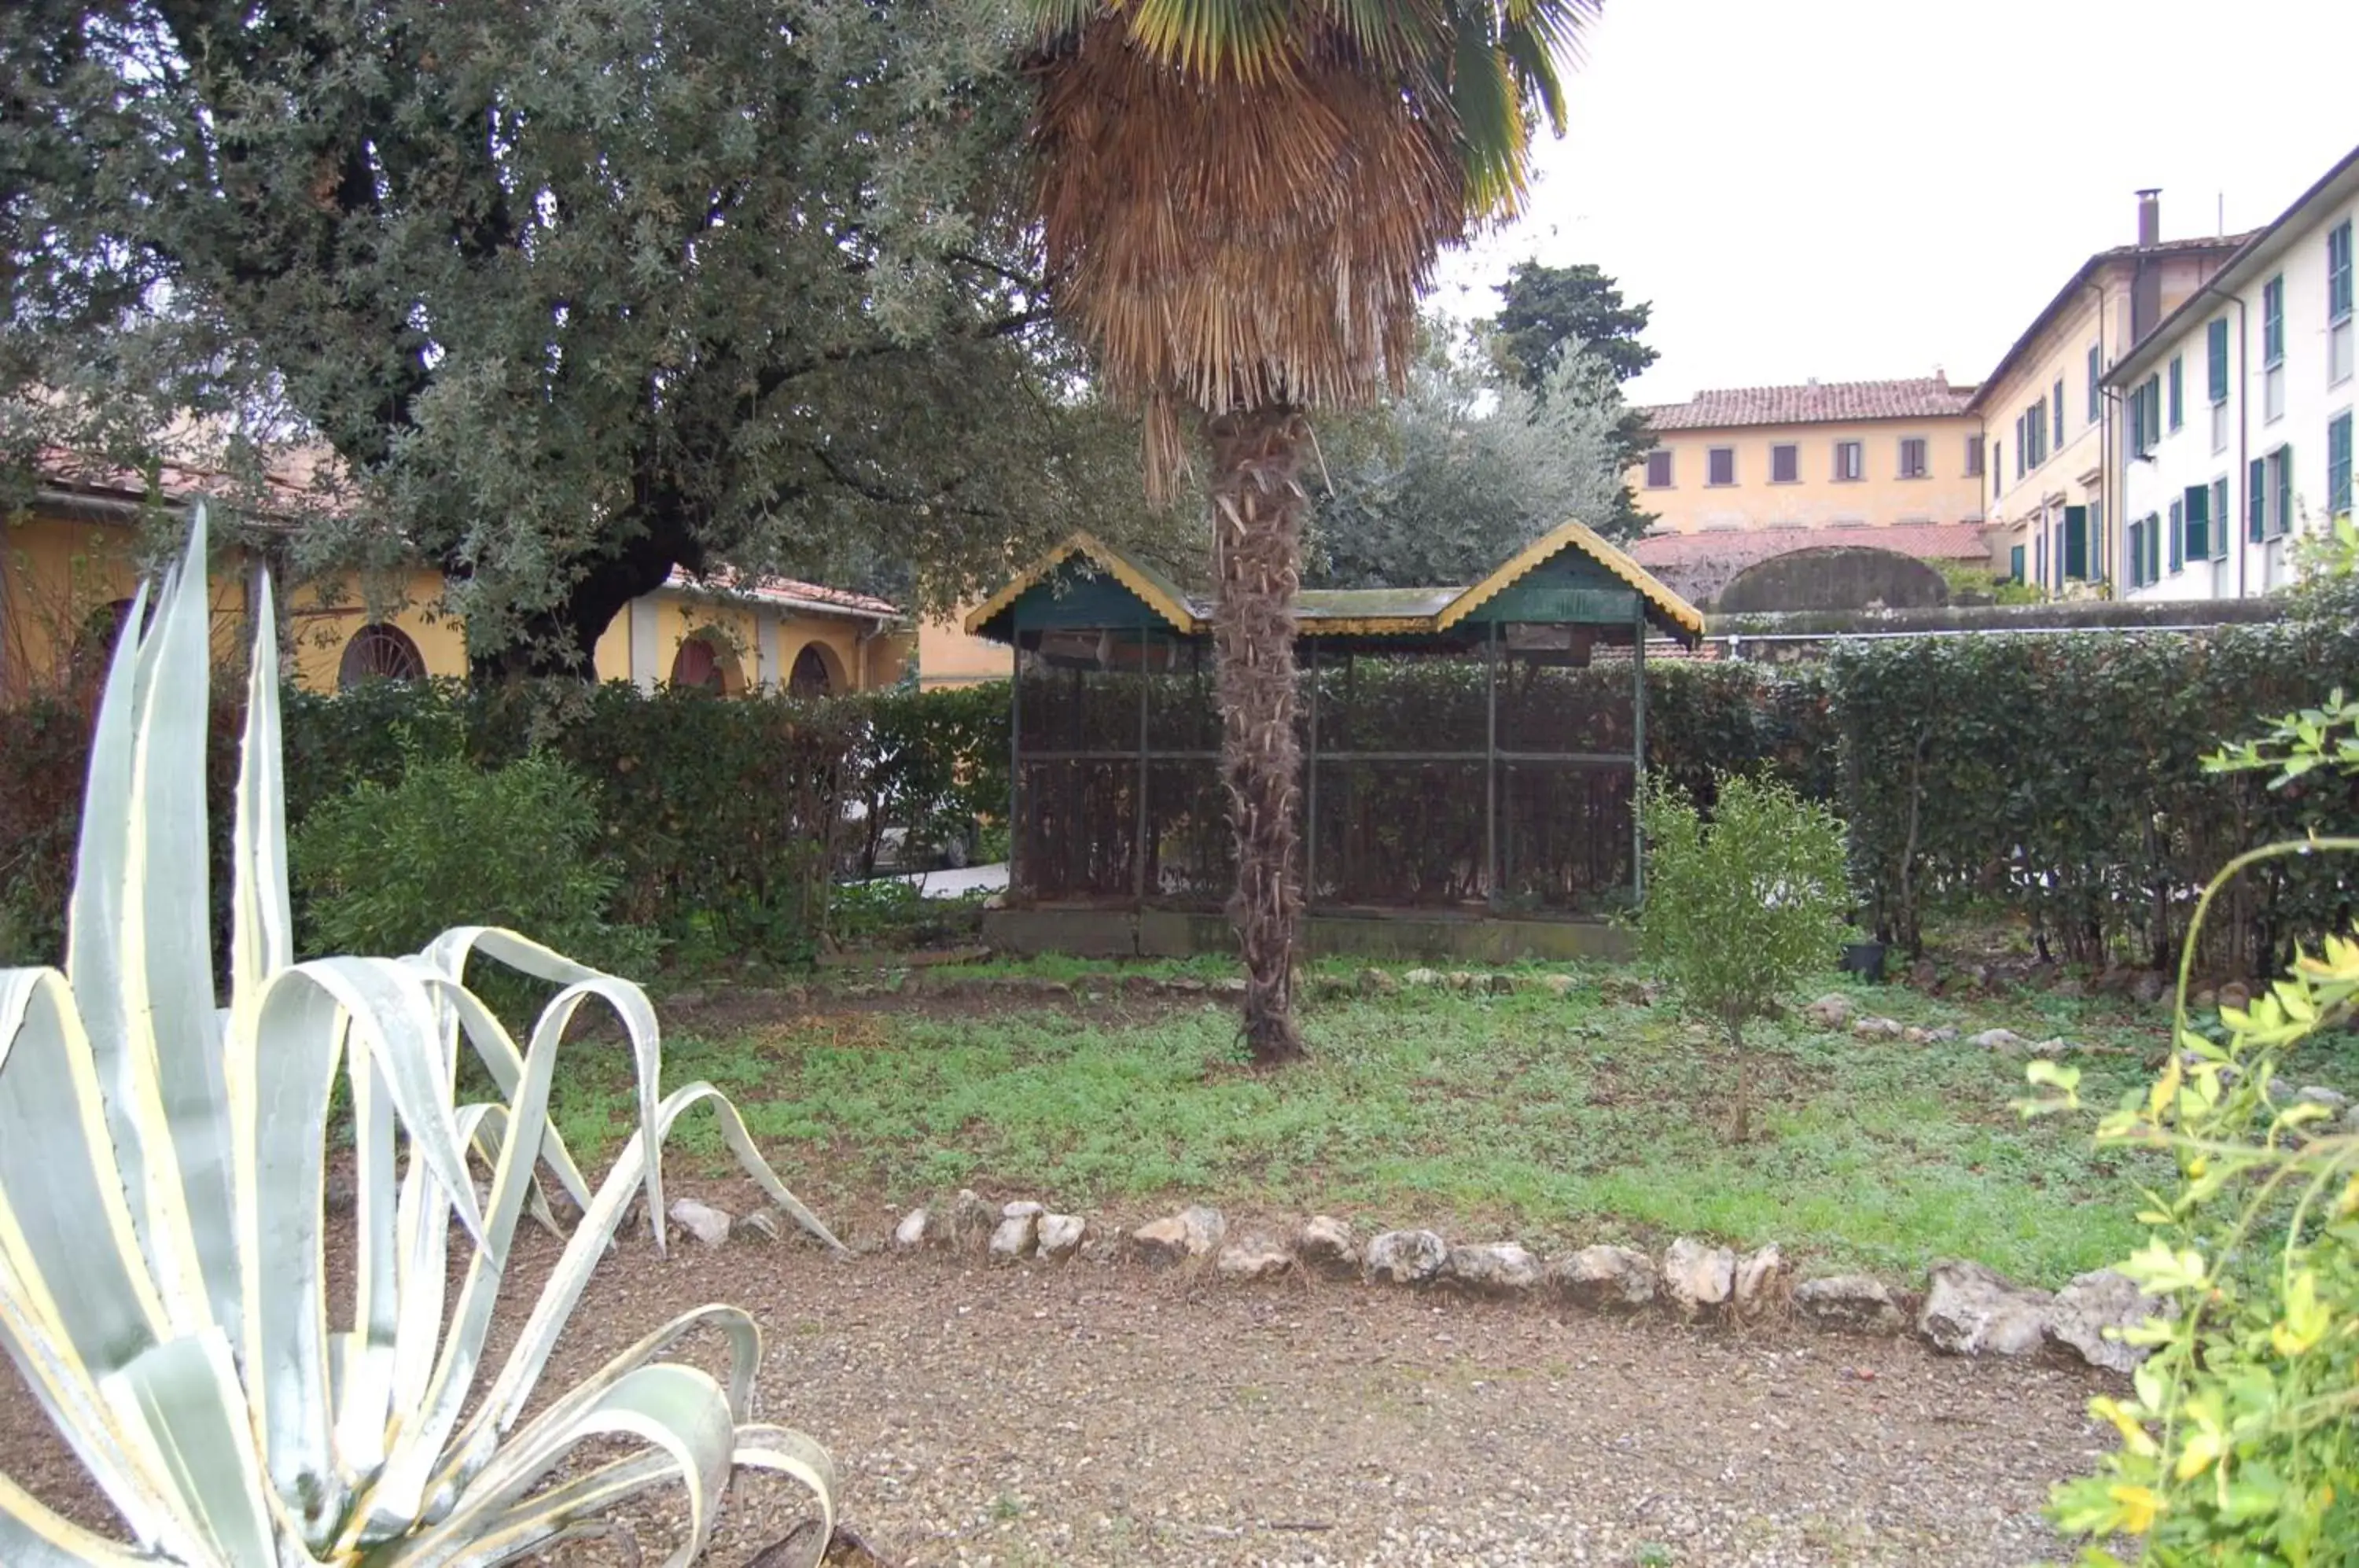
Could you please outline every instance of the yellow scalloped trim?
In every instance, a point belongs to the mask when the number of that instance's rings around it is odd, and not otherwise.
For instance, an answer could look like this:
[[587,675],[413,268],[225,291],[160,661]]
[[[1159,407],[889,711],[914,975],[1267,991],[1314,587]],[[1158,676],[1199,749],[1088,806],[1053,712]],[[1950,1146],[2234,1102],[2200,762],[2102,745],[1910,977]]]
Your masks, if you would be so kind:
[[962,628],[970,635],[983,636],[983,627],[1011,606],[1024,593],[1044,583],[1057,569],[1078,554],[1085,556],[1144,602],[1185,637],[1198,635],[1202,624],[1183,604],[1177,602],[1119,555],[1085,532],[1073,535],[965,616]]
[[1578,521],[1566,521],[1527,547],[1445,606],[1434,619],[1435,630],[1445,631],[1569,546],[1574,544],[1626,583],[1692,637],[1701,637],[1704,629],[1701,613],[1658,581],[1625,553]]

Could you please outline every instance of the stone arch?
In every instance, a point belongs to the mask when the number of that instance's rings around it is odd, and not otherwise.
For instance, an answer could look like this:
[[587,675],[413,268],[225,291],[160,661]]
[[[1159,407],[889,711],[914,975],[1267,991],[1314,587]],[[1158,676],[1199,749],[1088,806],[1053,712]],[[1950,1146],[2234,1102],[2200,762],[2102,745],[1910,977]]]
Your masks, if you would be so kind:
[[1870,545],[1810,548],[1770,556],[1740,570],[1719,593],[1715,607],[1723,615],[1810,611],[1854,611],[1875,604],[1888,609],[1936,607],[1948,604],[1948,583],[1940,572],[1920,558]]
[[701,688],[722,696],[741,694],[746,686],[738,655],[717,634],[708,630],[692,633],[683,639],[675,654],[668,681],[675,688]]
[[426,678],[426,662],[413,639],[389,623],[373,622],[361,626],[347,642],[340,657],[337,676],[338,691],[347,691],[369,680],[413,681]]
[[790,695],[800,697],[821,697],[844,693],[853,689],[839,654],[823,641],[813,639],[801,646],[788,667],[788,690]]

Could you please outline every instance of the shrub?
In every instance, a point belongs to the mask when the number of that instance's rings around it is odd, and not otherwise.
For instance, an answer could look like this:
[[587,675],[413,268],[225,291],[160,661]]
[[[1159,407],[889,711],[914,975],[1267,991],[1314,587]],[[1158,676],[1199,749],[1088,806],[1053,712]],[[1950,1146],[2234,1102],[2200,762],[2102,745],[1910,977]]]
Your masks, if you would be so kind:
[[1733,1138],[1741,1143],[1750,1135],[1750,1073],[1743,1027],[1769,1011],[1781,995],[1806,977],[1832,967],[1847,907],[1843,824],[1822,806],[1804,800],[1784,782],[1732,776],[1722,779],[1709,822],[1678,788],[1651,780],[1642,806],[1647,843],[1647,882],[1639,916],[1642,952],[1670,984],[1684,1009],[1722,1028],[1738,1063]]
[[[2120,1269],[2164,1304],[2165,1316],[2124,1334],[2153,1351],[2136,1370],[2132,1399],[2092,1401],[2122,1438],[2096,1475],[2063,1484],[2053,1493],[2050,1516],[2068,1535],[2136,1540],[2140,1560],[2295,1568],[2349,1563],[2359,1535],[2359,1124],[2289,1092],[2276,1070],[2351,1018],[2359,996],[2359,940],[2330,936],[2246,1009],[2222,1008],[2217,1030],[2195,1027],[2187,1011],[2188,979],[2205,917],[2237,879],[2279,862],[2359,853],[2359,838],[2309,835],[2237,855],[2205,887],[2181,959],[2174,1051],[2153,1084],[2099,1122],[2099,1144],[2167,1150],[2177,1159],[2177,1189],[2147,1196],[2148,1243]],[[2263,735],[2207,759],[2215,773],[2271,773],[2270,788],[2284,791],[2321,774],[2359,775],[2359,710],[2336,691],[2324,705],[2279,717]],[[2343,526],[2320,554],[2318,592],[2329,597],[2359,581],[2359,535]],[[2079,1108],[2077,1070],[2045,1062],[2028,1069],[2041,1097],[2025,1103],[2027,1115]],[[2093,1543],[2082,1554],[2086,1564],[2117,1564],[2114,1552]]]
[[[804,1564],[829,1537],[835,1484],[829,1456],[807,1436],[750,1420],[761,1336],[744,1311],[703,1306],[664,1323],[571,1388],[535,1400],[549,1358],[634,1198],[642,1196],[658,1249],[666,1238],[660,1148],[681,1113],[709,1104],[747,1173],[822,1244],[842,1248],[759,1157],[735,1112],[703,1083],[660,1092],[660,1031],[643,991],[507,931],[459,926],[409,957],[293,960],[273,625],[266,581],[233,809],[228,1007],[218,1009],[206,904],[206,526],[202,508],[151,627],[125,637],[106,677],[74,866],[71,968],[0,971],[0,1197],[7,1207],[0,1334],[27,1385],[118,1515],[130,1546],[63,1517],[0,1475],[0,1560],[16,1568],[181,1563],[254,1568],[299,1562],[335,1568],[462,1562],[492,1565],[535,1555],[654,1488],[681,1486],[680,1563],[703,1548],[734,1470],[766,1468],[807,1487],[821,1515]],[[593,1193],[546,1114],[558,1049],[584,1002],[614,1010],[637,1075],[637,1128]],[[572,1196],[582,1216],[504,1351],[492,1355],[515,1231],[527,1210],[552,1224],[543,1178]],[[561,987],[521,1047],[459,977],[475,950]],[[341,1073],[352,1094],[353,1230],[330,1233],[324,1214],[329,1108]],[[666,1354],[691,1333],[718,1334],[730,1352],[727,1382]],[[453,1061],[462,1042],[499,1088],[489,1100],[460,1105]],[[468,1165],[471,1148],[492,1171],[482,1197]],[[331,1290],[328,1247],[348,1252]]]
[[653,941],[644,929],[610,925],[604,916],[619,878],[594,859],[603,834],[596,791],[565,763],[538,751],[500,768],[486,769],[456,756],[428,756],[412,749],[392,785],[364,779],[313,809],[292,838],[292,867],[310,952],[413,952],[423,948],[447,925],[455,906],[473,923],[541,931],[550,942],[610,973],[645,973],[653,960]]

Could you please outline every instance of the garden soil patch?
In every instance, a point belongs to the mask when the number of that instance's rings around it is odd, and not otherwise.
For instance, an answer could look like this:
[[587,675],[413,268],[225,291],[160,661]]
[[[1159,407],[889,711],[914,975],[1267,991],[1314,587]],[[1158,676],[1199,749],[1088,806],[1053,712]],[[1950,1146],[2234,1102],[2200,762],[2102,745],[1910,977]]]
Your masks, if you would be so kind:
[[[841,1465],[845,1516],[886,1563],[910,1565],[1591,1564],[1955,1564],[2010,1568],[2060,1552],[2037,1517],[2050,1482],[2086,1470],[2105,1443],[2082,1414],[2098,1376],[2045,1365],[1977,1364],[1937,1356],[1909,1341],[1853,1340],[1796,1329],[1692,1330],[1335,1283],[1232,1288],[1088,1256],[1068,1266],[987,1269],[937,1255],[829,1258],[809,1247],[746,1242],[711,1251],[684,1237],[660,1260],[640,1235],[605,1263],[582,1304],[543,1391],[568,1385],[670,1313],[712,1300],[753,1310],[768,1333],[760,1414],[818,1434]],[[0,1387],[0,1467],[92,1523],[103,1514],[14,1378]],[[740,1486],[708,1563],[739,1568],[800,1519],[795,1498],[766,1485]],[[558,1248],[534,1231],[520,1238],[503,1327],[513,1330]],[[636,1519],[648,1563],[668,1550],[676,1494]],[[567,1567],[627,1561],[608,1543],[576,1543],[551,1556]]]

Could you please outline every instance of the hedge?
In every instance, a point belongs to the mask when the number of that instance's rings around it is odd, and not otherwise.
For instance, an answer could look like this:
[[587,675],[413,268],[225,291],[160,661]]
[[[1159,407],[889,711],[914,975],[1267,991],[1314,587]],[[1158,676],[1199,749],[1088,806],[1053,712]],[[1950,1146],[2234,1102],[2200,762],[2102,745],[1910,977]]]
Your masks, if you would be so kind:
[[[920,835],[965,814],[1004,814],[1006,788],[1005,692],[886,692],[813,702],[770,694],[724,700],[698,691],[642,692],[620,681],[594,689],[558,683],[481,691],[440,682],[374,683],[333,697],[290,690],[284,695],[289,823],[363,780],[392,785],[412,748],[495,766],[545,746],[599,789],[602,857],[618,880],[611,919],[651,929],[691,953],[801,953],[826,930],[830,891],[839,871],[872,866],[879,825],[912,826]],[[88,741],[88,706],[70,695],[47,695],[0,713],[0,963],[54,962],[60,954]],[[212,799],[216,844],[215,905],[225,905],[226,831],[243,683],[217,678]]]
[[[1648,669],[1648,767],[1709,799],[1715,772],[1771,772],[1843,816],[1864,916],[1887,939],[1916,950],[1932,920],[1963,911],[2022,920],[2060,960],[2163,962],[2177,949],[2201,884],[2234,851],[2260,842],[2359,824],[2359,783],[2315,775],[2278,789],[2258,776],[2206,774],[2204,754],[2342,686],[2359,689],[2359,631],[2349,619],[2323,618],[2208,631],[1958,637],[1846,644],[1817,666],[1661,662]],[[335,697],[288,694],[290,816],[363,779],[394,779],[407,746],[449,750],[491,765],[546,745],[599,786],[606,854],[619,878],[614,917],[712,953],[804,951],[825,929],[833,878],[872,866],[887,827],[927,840],[1005,813],[1008,792],[1006,685],[824,700],[639,691],[621,684],[474,691],[450,684],[379,685]],[[0,959],[57,957],[78,816],[88,713],[70,699],[44,698],[0,714]],[[1322,749],[1429,749],[1481,735],[1482,670],[1467,661],[1367,662],[1321,671]],[[2248,878],[2206,929],[2206,968],[2263,974],[2301,940],[2352,918],[2352,887],[2332,865],[2289,859]],[[1503,743],[1538,750],[1608,743],[1626,716],[1626,667],[1518,672],[1502,694]],[[1027,680],[1027,740],[1126,747],[1136,739],[1136,678]],[[1370,822],[1417,822],[1420,844],[1479,840],[1480,790],[1429,789],[1411,774]],[[1183,681],[1151,697],[1158,746],[1209,746],[1217,732],[1203,694]],[[1058,828],[1069,854],[1130,852],[1121,789]],[[226,811],[236,714],[223,706],[215,721],[215,815]],[[1224,849],[1210,777],[1193,830],[1209,876]],[[1515,856],[1516,878],[1577,876],[1560,844]],[[1378,846],[1360,866],[1440,877]],[[1338,733],[1348,679],[1353,733]],[[1322,849],[1322,883],[1342,864]]]

